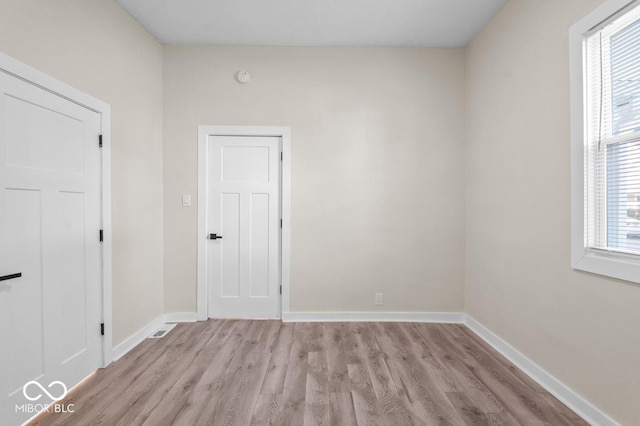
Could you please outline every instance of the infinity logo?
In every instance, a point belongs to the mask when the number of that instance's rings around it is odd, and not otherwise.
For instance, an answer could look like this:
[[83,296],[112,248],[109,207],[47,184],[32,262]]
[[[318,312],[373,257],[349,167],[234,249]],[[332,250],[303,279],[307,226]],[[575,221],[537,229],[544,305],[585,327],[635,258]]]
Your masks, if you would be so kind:
[[[59,381],[53,381],[46,387],[50,388],[53,386],[58,385],[62,387],[62,393],[59,397],[55,397],[37,381],[28,381],[23,387],[23,394],[28,400],[33,401],[37,401],[42,397],[42,393],[46,394],[53,402],[58,401],[64,398],[67,394],[68,390],[66,386],[63,382]],[[27,390],[32,384],[41,390],[41,393],[38,393],[36,397],[32,397],[27,394]]]

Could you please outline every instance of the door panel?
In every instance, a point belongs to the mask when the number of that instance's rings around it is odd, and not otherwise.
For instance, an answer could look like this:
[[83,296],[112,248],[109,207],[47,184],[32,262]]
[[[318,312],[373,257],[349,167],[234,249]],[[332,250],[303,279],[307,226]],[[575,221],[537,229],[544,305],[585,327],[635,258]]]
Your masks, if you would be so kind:
[[76,355],[86,350],[86,322],[85,301],[87,296],[84,282],[85,250],[84,234],[85,230],[84,219],[84,193],[60,192],[52,195],[51,204],[55,209],[46,241],[48,250],[44,266],[48,272],[47,276],[46,299],[51,301],[55,298],[57,303],[51,304],[48,308],[51,316],[57,318],[57,325],[66,331],[57,336],[57,344],[52,346],[51,359],[58,363],[67,363]]
[[[0,275],[22,272],[22,277],[0,283],[0,369],[0,424],[20,424],[35,413],[16,412],[15,406],[30,403],[23,395],[22,388],[28,381],[37,380],[45,388],[53,381],[62,381],[69,389],[101,365],[102,344],[99,329],[102,313],[101,249],[98,234],[100,227],[100,154],[97,141],[100,130],[100,115],[24,81],[0,72]],[[52,403],[44,395],[39,403]]]
[[[3,388],[4,396],[21,391],[26,379],[40,377],[44,374],[43,342],[44,338],[42,303],[41,198],[41,191],[9,189],[4,192],[6,203],[2,223],[12,223],[11,227],[3,227],[4,232],[1,239],[5,248],[11,247],[11,250],[3,250],[3,267],[0,273],[5,274],[22,272],[23,276],[17,279],[0,282],[6,289],[0,293],[0,318],[2,326],[0,330],[0,340],[2,347],[0,359],[12,360],[13,364],[8,368],[6,363],[0,364],[0,383],[5,384]],[[16,333],[16,326],[20,326],[20,333]]]
[[207,279],[209,291],[209,316],[220,318],[280,318],[280,149],[281,142],[280,137],[209,136],[207,148],[207,232],[222,235],[222,239],[207,241]]
[[221,215],[220,219],[221,223],[219,234],[225,237],[224,244],[218,244],[219,248],[214,248],[217,252],[219,249],[221,259],[219,265],[214,265],[215,270],[220,270],[220,297],[232,297],[236,298],[240,296],[240,261],[239,257],[240,243],[240,194],[221,194]]
[[251,239],[249,247],[249,259],[250,263],[249,267],[250,279],[250,297],[269,297],[269,194],[250,194],[250,221]]
[[[7,148],[6,165],[19,166],[53,170],[76,173],[82,173],[84,164],[83,146],[82,142],[83,122],[66,115],[62,112],[49,109],[45,106],[33,104],[26,99],[20,99],[5,93],[6,111],[6,144]],[[56,135],[55,143],[51,143],[51,135]],[[33,127],[33,122],[40,123]]]
[[261,146],[221,146],[222,176],[223,182],[269,182],[269,147]]

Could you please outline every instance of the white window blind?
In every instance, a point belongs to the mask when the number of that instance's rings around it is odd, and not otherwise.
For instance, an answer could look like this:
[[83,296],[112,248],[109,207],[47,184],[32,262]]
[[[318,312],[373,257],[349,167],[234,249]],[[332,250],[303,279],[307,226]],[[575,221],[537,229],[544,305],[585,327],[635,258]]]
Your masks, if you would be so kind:
[[589,36],[586,41],[586,92],[587,137],[585,149],[585,245],[594,249],[614,251],[640,255],[640,6],[615,19]]

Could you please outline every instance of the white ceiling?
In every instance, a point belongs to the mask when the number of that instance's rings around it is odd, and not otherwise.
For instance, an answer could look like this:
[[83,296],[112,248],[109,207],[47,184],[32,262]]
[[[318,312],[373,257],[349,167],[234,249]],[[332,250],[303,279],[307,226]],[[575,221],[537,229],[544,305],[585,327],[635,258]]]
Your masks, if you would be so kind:
[[249,0],[116,0],[161,43],[181,45],[268,45],[291,46],[396,46],[461,47],[467,45],[507,0]]

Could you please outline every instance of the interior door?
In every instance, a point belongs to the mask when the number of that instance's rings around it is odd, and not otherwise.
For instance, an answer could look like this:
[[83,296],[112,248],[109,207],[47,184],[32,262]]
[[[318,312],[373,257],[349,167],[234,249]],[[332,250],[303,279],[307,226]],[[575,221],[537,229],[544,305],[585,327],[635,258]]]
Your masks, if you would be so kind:
[[281,137],[227,136],[209,136],[207,143],[207,258],[208,306],[209,318],[280,318],[280,187]]
[[[35,414],[16,410],[16,405],[32,403],[23,396],[23,387],[28,381],[36,380],[55,397],[59,396],[63,388],[48,388],[52,381],[61,381],[68,389],[100,367],[102,355],[100,324],[102,313],[101,249],[99,240],[100,220],[101,161],[98,140],[100,129],[100,115],[63,98],[0,71],[0,277],[6,277],[0,283],[0,424],[7,425],[19,424]],[[36,403],[49,405],[53,401],[43,394]],[[34,388],[32,394],[43,393]]]

